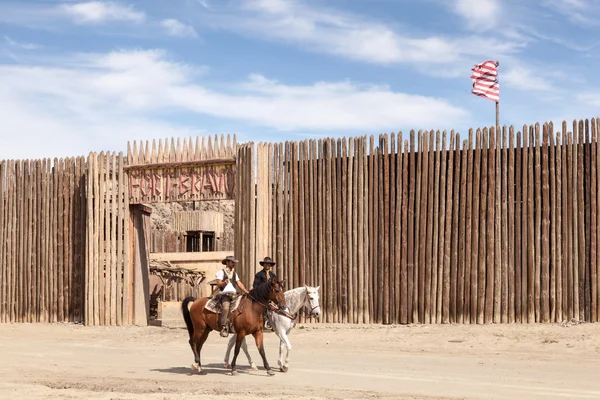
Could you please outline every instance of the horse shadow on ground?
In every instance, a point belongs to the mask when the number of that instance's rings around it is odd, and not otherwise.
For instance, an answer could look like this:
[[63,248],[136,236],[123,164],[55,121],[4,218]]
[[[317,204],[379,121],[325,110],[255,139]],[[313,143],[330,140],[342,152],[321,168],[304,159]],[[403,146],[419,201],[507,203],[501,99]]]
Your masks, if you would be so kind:
[[[231,368],[224,368],[223,364],[215,363],[209,364],[202,364],[202,370],[209,374],[231,375]],[[150,371],[155,372],[168,373],[186,375],[192,376],[193,375],[198,375],[198,372],[192,370],[191,367],[183,367],[173,367],[167,368],[153,369]],[[249,373],[251,372],[256,373],[262,370],[256,371],[252,370],[249,366],[238,366],[237,369],[239,373]]]

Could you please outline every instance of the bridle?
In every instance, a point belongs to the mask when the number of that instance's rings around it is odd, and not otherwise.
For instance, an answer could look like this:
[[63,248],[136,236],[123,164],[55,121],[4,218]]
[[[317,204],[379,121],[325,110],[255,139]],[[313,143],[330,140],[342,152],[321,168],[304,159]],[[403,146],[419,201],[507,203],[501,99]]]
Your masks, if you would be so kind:
[[277,304],[276,304],[271,300],[269,300],[268,305],[264,304],[261,302],[257,300],[249,293],[245,294],[253,300],[253,301],[266,308],[267,309],[269,309],[274,312],[278,313],[287,317],[291,319],[295,319],[288,313],[282,311]]
[[[318,302],[317,305],[312,307],[310,310],[311,311],[305,311],[307,317],[310,317],[312,313],[315,309],[320,308],[320,306]],[[308,301],[309,307],[311,304],[310,299],[308,294],[308,290],[306,290],[305,295],[305,302]]]
[[[300,309],[303,309],[306,317],[311,318],[311,317],[312,312],[316,309],[321,307],[320,306],[317,302],[317,305],[311,308],[310,311],[306,311],[304,305],[304,303],[308,302],[309,306],[311,305],[310,299],[308,294],[308,290],[306,290],[304,298],[304,302],[302,308]],[[299,313],[300,315],[300,311],[299,311],[293,316],[287,315],[288,317],[289,318],[293,320],[297,319],[298,315]]]

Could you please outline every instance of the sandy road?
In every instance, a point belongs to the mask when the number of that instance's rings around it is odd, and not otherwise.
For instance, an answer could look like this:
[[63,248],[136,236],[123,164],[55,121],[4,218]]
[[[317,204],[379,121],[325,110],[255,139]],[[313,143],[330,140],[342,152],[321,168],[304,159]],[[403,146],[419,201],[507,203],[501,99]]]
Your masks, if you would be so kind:
[[[205,345],[202,362],[209,374],[205,376],[191,374],[192,353],[187,343],[187,333],[184,329],[122,327],[116,328],[69,325],[25,325],[0,325],[0,398],[32,399],[47,398],[138,399],[190,399],[194,398],[243,399],[281,398],[292,399],[450,399],[587,399],[600,398],[600,362],[600,325],[589,324],[566,327],[556,325],[426,326],[363,327],[359,326],[317,325],[295,330],[291,338],[294,346],[290,372],[267,377],[256,348],[251,341],[249,347],[254,361],[260,366],[259,371],[251,371],[243,353],[239,359],[240,376],[233,377],[222,366],[226,341],[213,332]],[[268,359],[272,367],[277,367],[278,341],[274,334],[267,334],[265,340]]]

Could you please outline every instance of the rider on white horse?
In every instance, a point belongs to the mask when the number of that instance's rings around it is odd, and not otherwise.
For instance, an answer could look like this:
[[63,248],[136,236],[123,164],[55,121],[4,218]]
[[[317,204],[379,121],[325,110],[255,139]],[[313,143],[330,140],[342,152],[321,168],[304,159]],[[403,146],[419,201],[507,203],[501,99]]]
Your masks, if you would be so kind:
[[[269,257],[265,257],[264,260],[258,263],[264,268],[255,274],[255,278],[253,283],[253,287],[256,287],[262,283],[267,282],[271,282],[273,278],[277,278],[276,274],[271,271],[271,268],[277,264]],[[267,310],[265,309],[263,313],[264,328],[268,329],[272,329],[269,323],[267,316]]]

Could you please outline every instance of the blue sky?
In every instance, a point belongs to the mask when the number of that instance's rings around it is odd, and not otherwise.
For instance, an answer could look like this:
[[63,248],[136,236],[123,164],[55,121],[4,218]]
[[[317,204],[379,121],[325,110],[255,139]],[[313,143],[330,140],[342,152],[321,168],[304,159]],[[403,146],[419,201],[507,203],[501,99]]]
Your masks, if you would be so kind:
[[74,156],[100,150],[125,151],[128,140],[229,133],[236,133],[239,141],[279,141],[331,136],[335,137],[426,129],[454,129],[465,135],[469,127],[489,126],[495,119],[494,102],[470,94],[470,70],[473,65],[489,59],[500,61],[500,123],[519,126],[540,121],[595,117],[600,106],[600,81],[595,70],[600,57],[600,0],[231,0],[128,0],[110,1],[0,0],[0,106],[1,134],[0,159]]

